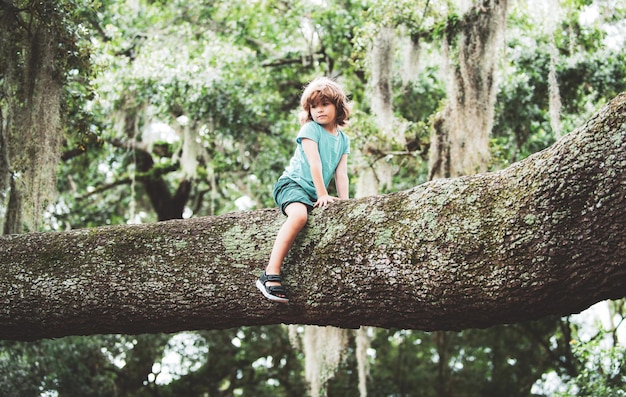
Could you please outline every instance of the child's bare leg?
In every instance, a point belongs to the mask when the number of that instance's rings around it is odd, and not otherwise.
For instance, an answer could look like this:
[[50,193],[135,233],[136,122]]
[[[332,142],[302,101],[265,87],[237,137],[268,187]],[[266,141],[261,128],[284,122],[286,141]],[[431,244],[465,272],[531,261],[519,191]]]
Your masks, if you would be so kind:
[[[280,274],[283,261],[289,250],[293,244],[298,234],[307,222],[308,214],[308,210],[307,206],[301,203],[296,202],[288,205],[285,209],[288,218],[279,230],[273,247],[269,262],[266,268],[266,274]],[[274,283],[268,282],[267,285],[280,285],[280,283]]]

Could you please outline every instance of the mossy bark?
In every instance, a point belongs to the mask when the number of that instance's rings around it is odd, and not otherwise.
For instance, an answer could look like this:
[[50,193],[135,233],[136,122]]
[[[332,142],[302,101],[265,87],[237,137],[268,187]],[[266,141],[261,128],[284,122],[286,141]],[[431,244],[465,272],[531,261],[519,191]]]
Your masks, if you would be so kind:
[[402,192],[340,202],[322,210],[315,210],[285,262],[284,274],[291,300],[286,306],[264,300],[253,283],[266,263],[276,232],[285,218],[274,209],[227,214],[223,216],[62,232],[4,236],[0,238],[0,338],[25,340],[74,334],[168,332],[277,323],[317,324],[350,328],[362,325],[429,330],[456,330],[575,313],[602,299],[626,297],[626,94],[621,94],[580,128],[567,135],[551,147],[499,172],[436,180]]

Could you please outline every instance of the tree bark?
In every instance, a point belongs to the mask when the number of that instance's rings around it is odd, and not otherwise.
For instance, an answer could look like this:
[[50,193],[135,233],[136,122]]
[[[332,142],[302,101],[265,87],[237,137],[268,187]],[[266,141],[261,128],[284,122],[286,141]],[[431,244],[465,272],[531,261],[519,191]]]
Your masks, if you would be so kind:
[[361,325],[428,330],[455,330],[526,321],[549,315],[566,315],[583,310],[598,301],[626,297],[626,93],[622,93],[582,126],[546,149],[502,171],[452,179],[440,179],[397,193],[344,201],[314,212],[286,260],[284,274],[291,300],[285,305],[268,302],[255,288],[254,281],[266,264],[276,232],[285,218],[275,209],[233,213],[220,216],[137,225],[116,226],[57,233],[38,233],[0,237],[0,338],[27,340],[76,334],[168,332],[279,323],[311,324],[355,328]]

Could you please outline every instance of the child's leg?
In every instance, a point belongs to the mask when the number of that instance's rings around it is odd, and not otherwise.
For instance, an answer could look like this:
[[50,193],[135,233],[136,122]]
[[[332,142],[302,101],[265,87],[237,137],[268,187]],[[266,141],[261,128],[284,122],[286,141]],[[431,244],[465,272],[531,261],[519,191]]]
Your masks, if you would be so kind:
[[[287,219],[278,232],[266,270],[266,274],[280,274],[283,261],[296,238],[298,234],[302,229],[306,223],[308,218],[308,208],[304,203],[295,202],[288,205],[284,210],[287,215]],[[279,285],[279,283],[272,283],[268,282],[268,285]]]

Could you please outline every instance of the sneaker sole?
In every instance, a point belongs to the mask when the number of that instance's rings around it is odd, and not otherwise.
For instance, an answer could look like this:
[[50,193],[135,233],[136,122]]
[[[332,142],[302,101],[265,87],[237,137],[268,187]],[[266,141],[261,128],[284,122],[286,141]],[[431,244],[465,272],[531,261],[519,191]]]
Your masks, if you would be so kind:
[[256,286],[262,293],[267,299],[277,302],[283,303],[287,303],[289,300],[285,298],[278,297],[267,292],[264,285],[262,284],[260,280],[257,279],[255,285],[256,283]]

